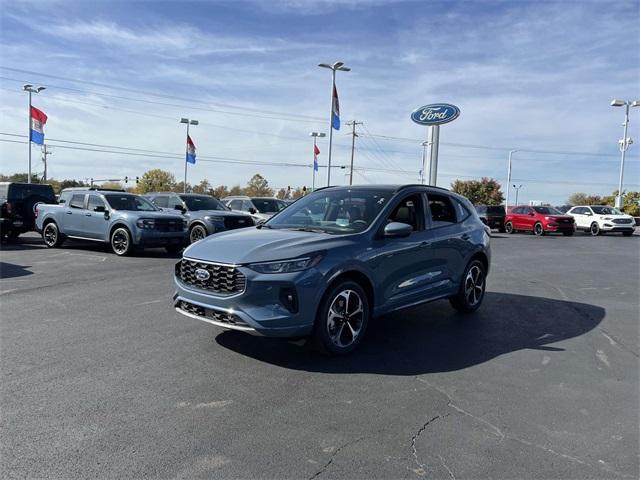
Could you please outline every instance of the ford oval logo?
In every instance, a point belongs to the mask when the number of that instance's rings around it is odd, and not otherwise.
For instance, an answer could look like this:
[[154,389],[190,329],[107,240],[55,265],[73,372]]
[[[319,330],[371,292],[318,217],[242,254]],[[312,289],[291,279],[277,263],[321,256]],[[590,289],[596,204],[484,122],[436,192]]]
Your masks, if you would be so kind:
[[209,272],[206,269],[198,268],[195,271],[195,275],[196,279],[200,281],[204,281],[209,280],[211,276]]
[[456,119],[460,114],[460,109],[454,105],[443,103],[439,103],[422,106],[412,112],[411,119],[416,123],[423,125],[438,125],[450,122]]

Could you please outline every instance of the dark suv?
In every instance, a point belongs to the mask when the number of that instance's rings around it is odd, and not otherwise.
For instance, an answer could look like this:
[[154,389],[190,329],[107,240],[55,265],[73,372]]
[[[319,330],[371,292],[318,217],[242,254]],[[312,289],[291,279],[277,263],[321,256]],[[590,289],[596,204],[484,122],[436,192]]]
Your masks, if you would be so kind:
[[480,205],[476,205],[475,208],[482,222],[491,229],[497,229],[504,234],[505,230],[504,227],[505,221],[505,211],[504,207],[500,205],[496,206]]
[[444,189],[419,185],[368,185],[363,186],[323,188],[305,196],[257,227],[222,232],[189,246],[175,269],[176,292],[174,299],[176,309],[182,314],[223,328],[276,337],[296,337],[312,335],[323,349],[332,354],[348,353],[358,345],[364,335],[370,318],[433,300],[448,298],[453,307],[463,312],[473,312],[479,307],[483,299],[490,262],[489,234],[469,201]]
[[0,210],[1,214],[0,227],[0,236],[3,240],[7,235],[10,238],[16,238],[22,233],[35,230],[36,206],[41,203],[52,204],[57,203],[53,188],[47,184],[36,184],[0,182]]

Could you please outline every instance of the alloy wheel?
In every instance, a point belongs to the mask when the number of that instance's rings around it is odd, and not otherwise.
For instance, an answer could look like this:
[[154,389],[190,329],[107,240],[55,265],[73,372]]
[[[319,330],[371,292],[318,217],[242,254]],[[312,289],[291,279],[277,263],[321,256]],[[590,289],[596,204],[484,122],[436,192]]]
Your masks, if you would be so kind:
[[116,254],[121,255],[125,254],[128,250],[129,244],[129,239],[127,234],[123,229],[119,229],[113,234],[112,241],[112,245],[113,249]]
[[511,234],[514,232],[513,225],[511,222],[507,222],[504,227],[505,231],[507,234]]
[[363,302],[359,294],[353,290],[348,289],[340,292],[335,296],[329,308],[327,315],[326,323],[329,337],[333,344],[341,349],[349,346],[355,342],[362,330],[364,323],[364,315]]
[[48,247],[52,247],[56,245],[58,237],[58,233],[57,229],[53,223],[49,223],[45,228],[43,234],[44,239],[45,243]]
[[534,231],[535,235],[539,236],[543,235],[544,231],[542,224],[538,223],[534,226]]
[[469,270],[465,279],[465,298],[469,306],[473,307],[481,300],[484,292],[484,276],[481,268],[477,265],[473,265]]
[[595,236],[599,235],[600,231],[600,230],[599,226],[597,222],[593,222],[590,227],[590,231],[591,235]]
[[205,228],[199,225],[195,225],[191,230],[190,235],[190,243],[194,243],[205,238],[206,237],[206,233]]

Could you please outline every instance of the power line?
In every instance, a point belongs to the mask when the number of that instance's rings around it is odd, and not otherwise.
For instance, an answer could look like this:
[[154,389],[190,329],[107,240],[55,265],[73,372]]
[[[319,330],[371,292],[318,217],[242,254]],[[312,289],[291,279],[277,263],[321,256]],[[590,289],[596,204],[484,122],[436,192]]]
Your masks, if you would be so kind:
[[[164,94],[101,83],[48,74],[45,73],[0,66],[0,69],[14,72],[66,81],[73,83],[77,83],[91,85],[116,90],[156,97],[182,101],[188,103],[193,103],[193,100],[189,98]],[[229,108],[243,111],[287,117],[294,117],[300,119],[305,119],[316,121],[323,121],[323,117],[316,117],[307,115],[295,114],[284,112],[272,111],[241,106],[214,102],[207,102],[211,105],[223,108]],[[47,85],[52,87],[76,91],[84,93],[92,93],[98,95],[102,93],[85,91],[78,89],[74,89],[70,87],[64,87],[53,85]],[[12,79],[4,77],[0,77],[9,80],[22,82],[23,80]]]

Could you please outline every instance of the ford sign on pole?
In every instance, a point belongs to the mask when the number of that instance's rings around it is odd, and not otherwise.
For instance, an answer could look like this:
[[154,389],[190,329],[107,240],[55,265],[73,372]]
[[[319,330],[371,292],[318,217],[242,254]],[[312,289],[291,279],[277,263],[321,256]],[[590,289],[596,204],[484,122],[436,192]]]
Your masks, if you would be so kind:
[[416,123],[427,126],[438,125],[444,124],[455,120],[460,114],[460,109],[454,105],[443,103],[437,103],[423,106],[413,111],[410,118]]
[[421,177],[421,182],[424,183],[426,164],[425,146],[429,146],[429,170],[428,185],[436,185],[437,177],[437,166],[439,139],[439,131],[440,125],[453,121],[460,115],[460,109],[454,105],[443,103],[436,103],[423,106],[418,108],[411,113],[411,120],[418,124],[429,127],[428,130],[427,142],[423,143],[423,151]]

